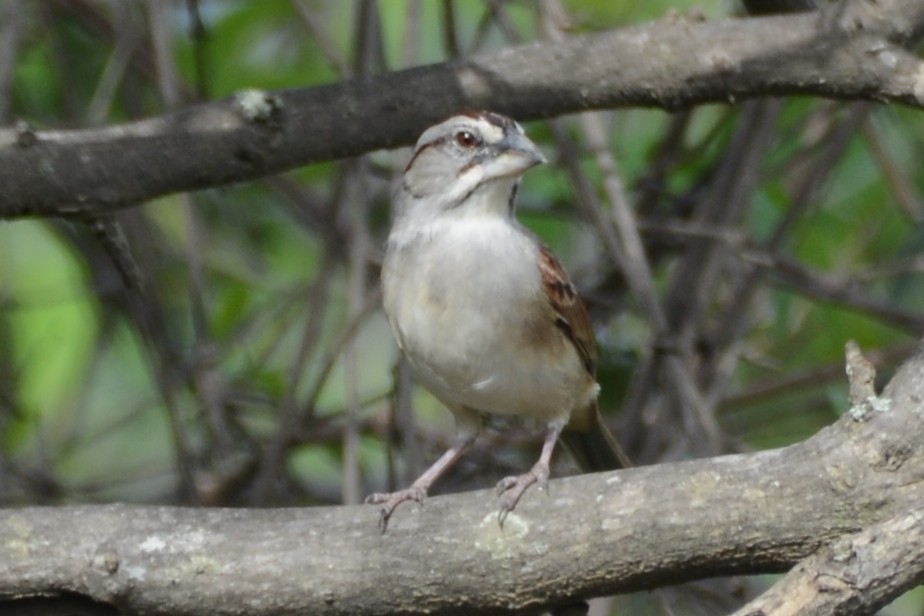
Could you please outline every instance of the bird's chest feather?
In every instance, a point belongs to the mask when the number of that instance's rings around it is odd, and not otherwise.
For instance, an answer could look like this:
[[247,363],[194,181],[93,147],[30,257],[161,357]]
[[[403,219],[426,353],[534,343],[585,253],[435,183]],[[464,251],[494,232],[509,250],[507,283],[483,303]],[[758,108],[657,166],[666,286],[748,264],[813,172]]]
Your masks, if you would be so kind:
[[445,354],[448,361],[458,353],[470,358],[472,353],[491,346],[499,328],[508,329],[517,323],[516,306],[533,305],[541,288],[535,248],[520,230],[502,221],[462,220],[449,225],[435,224],[390,246],[383,273],[384,298],[386,310],[399,332],[405,352],[412,353],[421,347],[447,347],[444,352],[434,349],[424,355]]
[[435,226],[413,236],[392,238],[383,268],[384,304],[397,339],[420,380],[445,402],[491,412],[516,414],[528,406],[535,412],[557,397],[560,389],[571,387],[562,374],[583,375],[574,352],[553,324],[537,265],[538,247],[522,230],[502,221],[455,221],[452,225]]

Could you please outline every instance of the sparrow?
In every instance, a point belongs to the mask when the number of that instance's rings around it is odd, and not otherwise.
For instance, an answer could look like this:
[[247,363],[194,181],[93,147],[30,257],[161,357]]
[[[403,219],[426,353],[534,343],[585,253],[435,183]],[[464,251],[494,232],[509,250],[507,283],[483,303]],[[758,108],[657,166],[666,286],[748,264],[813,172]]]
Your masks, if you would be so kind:
[[502,479],[498,484],[500,525],[532,485],[546,486],[553,450],[560,437],[584,471],[614,470],[628,465],[627,458],[605,427],[596,402],[600,388],[595,378],[597,355],[589,316],[571,280],[552,251],[515,219],[515,203],[522,174],[547,160],[517,122],[500,114],[485,111],[458,114],[424,131],[394,192],[392,225],[387,240],[381,276],[384,309],[397,343],[417,379],[456,416],[457,436],[451,447],[408,488],[392,493],[373,493],[365,502],[380,505],[380,526],[383,532],[396,508],[405,501],[423,501],[434,482],[472,446],[487,416],[513,416],[545,430],[540,458],[528,472]]

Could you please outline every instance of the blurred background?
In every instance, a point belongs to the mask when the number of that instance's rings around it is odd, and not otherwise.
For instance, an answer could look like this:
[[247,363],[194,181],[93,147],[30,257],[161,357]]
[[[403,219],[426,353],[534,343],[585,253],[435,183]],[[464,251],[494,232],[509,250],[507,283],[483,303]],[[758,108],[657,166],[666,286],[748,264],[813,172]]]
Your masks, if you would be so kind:
[[[360,502],[368,492],[404,486],[444,450],[454,432],[451,415],[408,379],[379,306],[378,269],[389,217],[389,189],[410,155],[406,149],[306,167],[253,182],[166,197],[95,220],[9,220],[0,225],[0,505],[130,502],[222,506],[303,506]],[[688,110],[624,109],[523,124],[550,158],[550,166],[527,175],[520,196],[520,219],[557,251],[588,303],[597,331],[603,411],[632,458],[642,464],[778,447],[807,438],[849,408],[843,358],[845,341],[856,339],[886,380],[924,330],[924,227],[924,128],[918,111],[892,106],[795,98],[702,106]],[[37,129],[77,129],[117,124],[251,89],[301,88],[503,49],[511,45],[644,23],[672,13],[694,20],[744,15],[745,7],[731,0],[670,1],[328,0],[0,0],[0,123],[26,122]],[[533,464],[539,437],[522,429],[511,434],[487,433],[433,494],[483,488]],[[659,332],[616,262],[613,219],[621,201],[629,204],[651,265],[650,284],[662,304],[668,328]],[[753,591],[754,579],[700,586],[690,606],[666,591],[599,603],[597,613],[719,613]],[[922,613],[921,596],[911,592],[882,613],[895,616]],[[560,454],[557,476],[575,472],[566,454]],[[688,382],[679,381],[666,365],[678,358]],[[774,10],[773,2],[754,2],[751,10]]]

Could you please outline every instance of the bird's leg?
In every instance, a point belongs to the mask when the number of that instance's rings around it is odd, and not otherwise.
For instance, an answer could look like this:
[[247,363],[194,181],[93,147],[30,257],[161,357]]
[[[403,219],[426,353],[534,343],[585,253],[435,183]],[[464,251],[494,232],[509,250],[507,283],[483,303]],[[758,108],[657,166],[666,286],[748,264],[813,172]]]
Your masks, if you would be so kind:
[[461,439],[448,450],[419,477],[413,483],[410,487],[391,493],[374,493],[366,498],[365,504],[382,504],[379,526],[384,534],[391,515],[401,503],[411,500],[422,503],[433,483],[461,457],[470,447],[474,441],[477,434],[472,434]]
[[550,425],[547,429],[540,457],[534,466],[526,473],[516,476],[507,476],[497,484],[497,491],[501,496],[501,505],[498,514],[498,521],[502,527],[506,517],[516,506],[522,496],[530,486],[538,483],[541,489],[546,489],[550,471],[550,462],[553,451],[562,427],[558,425]]

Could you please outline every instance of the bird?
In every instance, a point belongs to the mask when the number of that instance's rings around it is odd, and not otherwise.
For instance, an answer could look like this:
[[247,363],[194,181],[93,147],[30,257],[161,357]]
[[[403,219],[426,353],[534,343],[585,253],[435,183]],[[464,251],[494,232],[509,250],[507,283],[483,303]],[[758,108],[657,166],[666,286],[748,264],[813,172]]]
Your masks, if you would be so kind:
[[374,493],[365,502],[381,506],[379,524],[383,532],[397,507],[408,500],[422,503],[434,482],[470,448],[490,416],[511,416],[545,431],[540,457],[528,472],[503,478],[497,485],[500,525],[532,485],[547,486],[552,454],[559,436],[585,473],[628,467],[628,458],[605,426],[597,404],[600,388],[595,377],[597,356],[591,321],[577,290],[554,253],[514,216],[517,194],[524,172],[548,161],[516,121],[493,111],[463,112],[424,130],[394,191],[392,223],[386,242],[381,277],[384,310],[396,341],[417,380],[454,414],[458,432],[449,449],[407,488],[390,493]]

